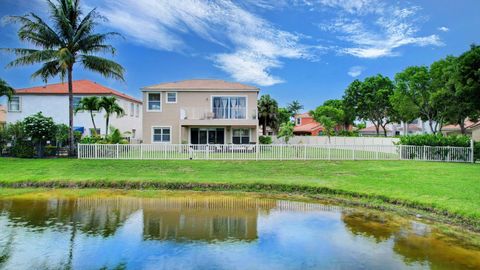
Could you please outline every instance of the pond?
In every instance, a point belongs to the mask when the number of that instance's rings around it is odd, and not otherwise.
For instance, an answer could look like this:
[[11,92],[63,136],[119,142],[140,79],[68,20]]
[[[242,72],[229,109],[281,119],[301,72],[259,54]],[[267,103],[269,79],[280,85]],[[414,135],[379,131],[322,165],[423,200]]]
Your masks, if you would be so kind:
[[478,238],[476,234],[456,236],[416,218],[408,219],[377,211],[342,207],[326,204],[285,200],[256,196],[203,193],[173,193],[165,192],[143,197],[126,193],[92,194],[77,196],[66,196],[53,191],[41,195],[22,195],[10,196],[0,199],[0,269],[410,269],[480,269],[480,247],[473,244]]

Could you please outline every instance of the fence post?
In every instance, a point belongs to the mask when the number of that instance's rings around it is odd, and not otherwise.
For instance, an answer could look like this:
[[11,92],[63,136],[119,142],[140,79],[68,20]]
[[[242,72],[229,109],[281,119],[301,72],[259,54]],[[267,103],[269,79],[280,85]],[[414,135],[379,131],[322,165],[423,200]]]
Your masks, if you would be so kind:
[[95,144],[94,150],[95,152],[95,156],[94,154],[96,160],[98,157],[98,144]]
[[352,160],[355,160],[355,145],[353,145],[352,148]]
[[449,146],[447,146],[447,162],[450,162],[450,157],[451,147]]
[[119,159],[119,145],[117,142],[116,147],[116,158]]
[[470,158],[470,162],[473,163],[475,162],[474,153],[474,143],[473,139],[471,139],[470,144],[470,153],[471,151],[470,156],[471,154]]
[[328,160],[331,160],[331,145],[328,145]]
[[423,148],[423,159],[425,162],[426,158],[426,145],[424,145]]
[[80,146],[81,146],[78,142],[77,147],[77,159],[80,159]]
[[143,159],[143,144],[140,144],[140,159]]
[[308,159],[307,158],[307,146],[305,143],[304,148],[304,160]]
[[399,155],[400,153],[399,158],[401,160],[403,160],[403,145],[400,144],[400,151]]
[[258,161],[259,156],[259,152],[260,144],[257,143],[256,148],[256,160]]

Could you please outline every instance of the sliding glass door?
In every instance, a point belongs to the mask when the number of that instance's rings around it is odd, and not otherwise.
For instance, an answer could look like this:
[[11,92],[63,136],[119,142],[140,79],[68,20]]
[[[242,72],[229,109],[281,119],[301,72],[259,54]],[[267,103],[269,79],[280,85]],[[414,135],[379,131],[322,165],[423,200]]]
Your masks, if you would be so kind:
[[191,128],[190,131],[190,143],[193,144],[224,144],[225,136],[225,129],[223,128]]

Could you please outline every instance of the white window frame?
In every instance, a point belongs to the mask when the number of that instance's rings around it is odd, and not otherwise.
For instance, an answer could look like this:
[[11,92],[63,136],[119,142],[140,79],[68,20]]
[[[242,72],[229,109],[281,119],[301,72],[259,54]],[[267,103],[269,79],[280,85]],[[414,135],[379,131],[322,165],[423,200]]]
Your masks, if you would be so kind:
[[[162,93],[160,92],[147,92],[147,106],[146,111],[149,112],[162,112],[163,108],[162,103]],[[159,94],[160,96],[160,101],[159,99],[160,105],[160,109],[158,110],[154,109],[150,109],[149,102],[150,104],[150,98],[149,100],[150,94]]]
[[[170,144],[172,141],[172,126],[152,126],[151,131],[151,143],[160,144]],[[154,138],[154,130],[157,129],[169,129],[170,131],[170,139],[167,143],[167,141],[155,141]],[[162,132],[162,137],[163,135],[163,130]]]
[[[177,101],[178,96],[177,92],[167,92],[166,95],[166,103],[170,104],[174,104],[178,102]],[[175,101],[173,102],[169,101],[169,94],[174,94],[175,96]]]
[[[235,127],[236,128],[231,128],[231,143],[234,144],[233,140],[234,134],[234,130],[242,129],[246,129],[248,130],[249,144],[252,140],[251,133],[252,129],[251,128]],[[242,144],[241,142],[241,138],[240,140],[240,144]]]
[[248,99],[248,95],[211,95],[210,98],[210,112],[213,113],[213,99],[216,97],[245,97],[246,100],[245,109],[246,107],[245,118],[241,119],[223,118],[212,118],[212,120],[230,120],[234,121],[241,120],[239,121],[247,120],[251,118],[249,115]]
[[11,110],[11,101],[12,100],[8,101],[7,106],[7,111],[9,112],[13,112],[13,113],[17,112],[21,112],[22,110],[22,98],[19,96],[13,96],[12,99],[14,98],[18,98],[18,110]]

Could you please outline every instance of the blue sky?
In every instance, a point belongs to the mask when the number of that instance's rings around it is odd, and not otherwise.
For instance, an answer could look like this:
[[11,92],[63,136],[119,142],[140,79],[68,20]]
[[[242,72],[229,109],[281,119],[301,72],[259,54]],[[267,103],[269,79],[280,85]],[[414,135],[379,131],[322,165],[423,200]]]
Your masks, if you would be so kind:
[[[449,54],[457,55],[466,50],[473,43],[480,43],[480,0],[385,1],[365,0],[248,0],[240,1],[212,0],[208,1],[190,0],[173,1],[167,0],[82,0],[86,10],[95,7],[109,20],[98,27],[98,31],[118,31],[126,38],[112,41],[118,51],[114,59],[126,68],[126,83],[105,79],[78,66],[74,75],[75,79],[90,79],[139,98],[141,87],[162,82],[196,78],[213,78],[243,82],[261,87],[261,93],[271,94],[283,106],[296,98],[308,109],[312,109],[328,99],[341,97],[346,87],[356,78],[360,79],[379,73],[392,77],[397,72],[410,65],[426,65]],[[39,67],[3,68],[14,56],[0,53],[0,76],[17,88],[44,84],[40,79],[31,79],[30,75]],[[0,17],[24,14],[32,10],[47,19],[45,2],[41,0],[0,0]],[[27,47],[16,38],[16,26],[3,22],[0,26],[0,47]],[[48,82],[58,82],[58,78]]]

